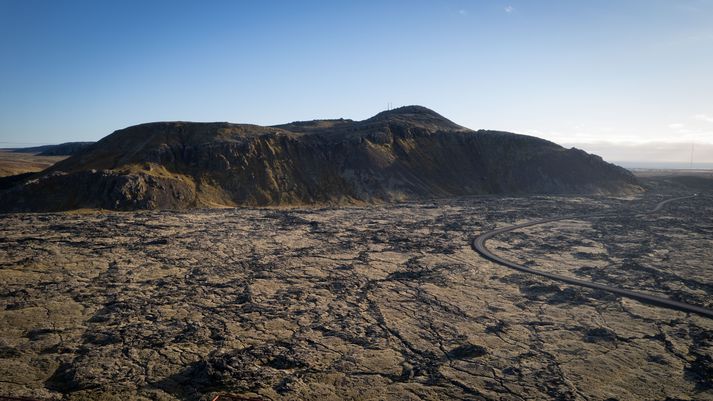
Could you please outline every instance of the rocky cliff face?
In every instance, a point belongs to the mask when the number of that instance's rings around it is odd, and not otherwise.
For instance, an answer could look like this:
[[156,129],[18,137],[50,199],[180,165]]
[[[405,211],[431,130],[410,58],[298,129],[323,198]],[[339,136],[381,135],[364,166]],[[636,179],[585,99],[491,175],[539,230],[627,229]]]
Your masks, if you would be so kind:
[[473,131],[457,125],[432,111],[418,106],[410,106],[378,114],[365,121],[327,120],[294,123],[271,127],[218,123],[167,122],[143,124],[117,131],[47,170],[36,174],[0,193],[0,208],[5,211],[38,210],[63,210],[77,208],[137,209],[207,207],[245,205],[253,206],[381,202],[480,194],[541,194],[552,193],[619,194],[641,191],[635,178],[627,171],[577,149],[565,149],[553,143],[533,137],[493,131]]

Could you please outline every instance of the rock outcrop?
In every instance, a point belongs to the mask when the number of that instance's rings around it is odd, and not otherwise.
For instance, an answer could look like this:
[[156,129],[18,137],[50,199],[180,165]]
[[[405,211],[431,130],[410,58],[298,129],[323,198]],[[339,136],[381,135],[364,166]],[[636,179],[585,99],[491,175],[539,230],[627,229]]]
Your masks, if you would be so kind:
[[64,210],[78,208],[137,209],[211,207],[244,205],[251,206],[322,204],[353,204],[367,202],[383,202],[483,194],[623,194],[642,190],[635,177],[627,171],[578,149],[567,149],[539,138],[496,131],[475,131],[462,127],[423,107],[409,106],[384,112],[364,121],[340,120],[320,120],[269,127],[224,123],[161,122],[138,125],[117,131],[46,170],[33,175],[0,193],[0,209],[4,211]]

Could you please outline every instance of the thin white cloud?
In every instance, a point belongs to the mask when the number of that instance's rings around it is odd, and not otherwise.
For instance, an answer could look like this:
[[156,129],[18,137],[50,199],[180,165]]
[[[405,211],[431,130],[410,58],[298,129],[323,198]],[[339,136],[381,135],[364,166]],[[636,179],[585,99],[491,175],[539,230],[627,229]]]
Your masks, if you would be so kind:
[[710,122],[713,123],[713,117],[705,114],[698,114],[693,117],[696,119],[702,121]]
[[[692,144],[690,141],[664,142],[657,141],[637,143],[625,142],[621,142],[600,141],[589,143],[561,143],[564,147],[569,147],[573,146],[601,156],[606,160],[611,161],[635,161],[649,163],[653,164],[657,162],[672,163],[683,163],[688,164],[691,159],[691,154]],[[697,142],[693,145],[695,150],[694,157],[694,163],[713,163],[713,144],[709,144]]]
[[463,16],[467,15],[467,10],[463,9],[459,9],[461,10],[458,10],[458,14],[462,15]]
[[579,130],[570,129],[566,132],[530,130],[522,132],[550,140],[557,143],[585,144],[600,143],[605,142],[611,144],[637,144],[648,143],[653,141],[661,143],[696,142],[694,143],[713,145],[713,131],[684,126],[678,127],[672,128],[673,133],[663,136],[659,135],[645,137],[635,132],[616,131],[604,133],[601,129]]
[[504,9],[505,12],[508,13],[512,13],[514,11],[514,7],[510,5],[507,5]]
[[713,40],[713,32],[708,32],[706,33],[697,34],[691,35],[683,35],[671,37],[664,40],[651,43],[650,46],[654,48],[665,48],[685,46],[705,45],[709,45]]
[[673,124],[668,124],[669,129],[670,128],[675,132],[679,134],[689,134],[695,132],[687,127],[686,124],[680,123],[671,123]]

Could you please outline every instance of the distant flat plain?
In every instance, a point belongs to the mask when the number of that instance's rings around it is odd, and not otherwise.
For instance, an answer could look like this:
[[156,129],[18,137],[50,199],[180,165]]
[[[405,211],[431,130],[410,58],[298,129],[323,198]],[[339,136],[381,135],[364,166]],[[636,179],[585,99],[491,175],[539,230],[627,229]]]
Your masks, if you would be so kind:
[[4,149],[0,149],[0,177],[8,176],[30,172],[35,172],[40,171],[66,158],[68,156],[41,156],[36,154],[15,152]]

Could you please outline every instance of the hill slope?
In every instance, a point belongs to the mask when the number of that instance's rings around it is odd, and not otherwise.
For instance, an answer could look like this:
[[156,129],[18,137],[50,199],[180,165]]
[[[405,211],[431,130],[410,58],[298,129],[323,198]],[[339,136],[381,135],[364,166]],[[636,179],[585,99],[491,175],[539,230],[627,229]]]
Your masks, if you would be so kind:
[[54,145],[46,145],[31,147],[10,149],[10,151],[17,153],[25,153],[36,154],[40,156],[65,156],[72,155],[93,144],[95,142],[68,142]]
[[460,126],[423,107],[409,106],[381,113],[365,121],[325,120],[293,123],[271,127],[224,123],[165,122],[144,124],[119,130],[61,162],[0,194],[0,209],[7,211],[34,210],[63,210],[83,207],[116,209],[183,208],[212,206],[329,204],[392,201],[479,194],[520,194],[551,193],[616,194],[641,191],[636,178],[627,171],[577,149],[567,149],[538,138],[496,131],[473,131]]

